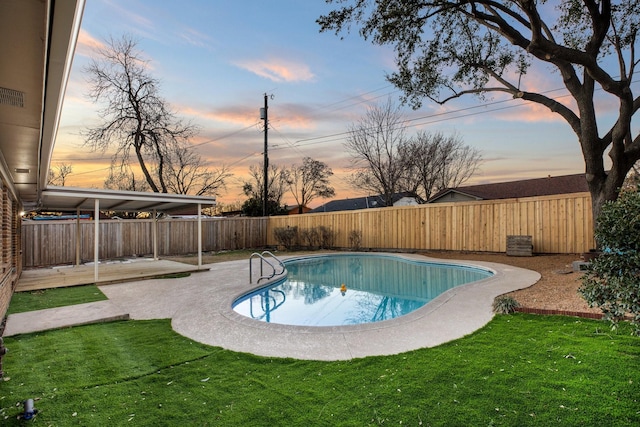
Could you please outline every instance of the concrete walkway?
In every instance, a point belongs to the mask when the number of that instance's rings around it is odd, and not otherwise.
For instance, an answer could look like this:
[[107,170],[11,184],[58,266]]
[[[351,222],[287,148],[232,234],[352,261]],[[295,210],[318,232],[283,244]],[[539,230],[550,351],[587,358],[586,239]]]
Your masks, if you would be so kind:
[[62,307],[21,313],[12,314],[8,316],[3,335],[4,337],[27,333],[39,332],[48,330],[80,325],[118,320],[125,320],[129,319],[129,314],[125,312],[110,300],[101,301]]
[[[449,290],[418,310],[396,319],[370,324],[330,327],[305,327],[263,323],[240,315],[231,309],[232,301],[253,288],[248,284],[249,265],[247,260],[208,265],[210,271],[178,279],[157,279],[101,286],[101,290],[122,313],[127,313],[131,319],[172,318],[172,326],[175,331],[196,341],[240,352],[246,352],[269,357],[287,357],[316,360],[345,360],[373,355],[389,355],[425,347],[432,347],[470,334],[490,321],[493,316],[492,303],[496,296],[532,285],[541,278],[537,272],[505,265],[485,262],[458,262],[465,265],[476,265],[495,271],[493,277]],[[429,260],[418,255],[402,255],[407,258],[417,260]],[[69,324],[73,324],[73,314],[68,314]],[[14,320],[11,315],[7,323],[7,329]]]

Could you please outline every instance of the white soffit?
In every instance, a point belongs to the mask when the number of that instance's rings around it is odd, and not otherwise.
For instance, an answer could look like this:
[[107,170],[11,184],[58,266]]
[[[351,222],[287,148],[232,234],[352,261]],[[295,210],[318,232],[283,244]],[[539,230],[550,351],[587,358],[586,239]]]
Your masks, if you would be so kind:
[[93,210],[95,206],[95,200],[99,200],[100,211],[127,211],[146,212],[154,210],[166,212],[199,204],[203,207],[213,206],[217,203],[215,197],[159,193],[152,193],[98,189],[86,189],[82,188],[49,186],[41,192],[41,202],[38,208],[43,211]]

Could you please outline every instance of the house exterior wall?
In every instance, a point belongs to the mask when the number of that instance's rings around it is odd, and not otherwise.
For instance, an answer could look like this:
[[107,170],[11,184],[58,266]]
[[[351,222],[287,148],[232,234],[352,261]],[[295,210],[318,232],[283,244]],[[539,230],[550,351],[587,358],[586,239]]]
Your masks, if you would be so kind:
[[450,192],[435,200],[429,201],[430,204],[440,203],[461,202],[465,202],[476,201],[477,199],[473,197],[459,193],[455,192]]
[[403,197],[394,203],[393,206],[399,207],[402,206],[414,206],[418,205],[418,203],[415,198],[409,197]]
[[20,214],[21,206],[9,189],[6,182],[0,181],[0,195],[1,199],[0,208],[1,225],[0,248],[0,320],[4,319],[10,301],[17,284],[17,280],[22,270],[21,249],[21,225]]

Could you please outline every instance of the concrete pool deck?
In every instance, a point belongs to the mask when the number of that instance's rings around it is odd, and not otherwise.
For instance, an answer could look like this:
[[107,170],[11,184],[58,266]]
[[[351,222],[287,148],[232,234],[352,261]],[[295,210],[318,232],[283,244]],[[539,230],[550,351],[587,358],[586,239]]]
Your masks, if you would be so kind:
[[[345,360],[375,355],[390,355],[426,347],[432,347],[468,335],[488,323],[493,316],[492,304],[495,297],[508,292],[530,286],[540,279],[539,273],[516,267],[488,262],[446,261],[451,263],[484,267],[496,273],[489,278],[449,290],[418,310],[396,319],[369,324],[329,327],[305,327],[264,323],[242,316],[231,309],[232,302],[239,296],[257,286],[249,284],[249,261],[243,260],[209,265],[211,270],[178,279],[157,279],[100,286],[101,290],[110,300],[133,320],[170,318],[173,329],[180,334],[199,342],[235,351],[270,357],[284,357],[315,360]],[[403,254],[407,259],[443,262],[423,256]]]
[[330,327],[305,327],[264,323],[238,314],[231,309],[232,302],[239,296],[258,286],[249,284],[249,260],[226,262],[206,265],[211,269],[185,278],[144,280],[99,286],[109,300],[105,301],[9,315],[4,332],[7,336],[105,321],[130,318],[135,320],[169,318],[175,331],[196,341],[236,351],[271,357],[286,357],[315,360],[342,360],[377,355],[390,355],[425,347],[432,347],[468,335],[488,323],[493,316],[492,303],[496,296],[533,285],[541,278],[537,272],[507,265],[487,262],[439,260],[418,255],[392,254],[414,260],[432,261],[483,267],[496,273],[492,277],[451,289],[416,311],[396,319],[367,324]]

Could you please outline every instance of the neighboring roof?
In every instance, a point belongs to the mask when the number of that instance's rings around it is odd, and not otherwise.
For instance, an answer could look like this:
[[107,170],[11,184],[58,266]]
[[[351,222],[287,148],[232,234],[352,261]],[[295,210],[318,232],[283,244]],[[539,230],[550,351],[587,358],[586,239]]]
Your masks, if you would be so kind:
[[0,69],[0,147],[0,167],[3,177],[12,193],[25,205],[29,207],[37,204],[39,193],[46,184],[47,177],[65,91],[84,7],[84,0],[0,0],[0,55],[3,65]]
[[[290,215],[294,215],[299,213],[299,205],[285,205],[285,211]],[[302,206],[302,213],[307,213],[311,211],[311,208],[310,208],[306,206]]]
[[[383,196],[378,195],[376,196],[368,196],[357,198],[334,200],[328,202],[310,211],[309,213],[332,212],[364,209],[386,207]],[[416,194],[404,193],[397,193],[393,195],[393,203],[395,203],[402,198],[407,197],[417,198]]]
[[170,212],[190,206],[200,204],[204,207],[215,205],[215,197],[193,196],[179,194],[151,193],[97,189],[89,189],[69,187],[58,187],[50,186],[42,191],[40,209],[48,211],[64,211],[69,209],[94,210],[95,206],[95,200],[99,200],[99,210],[104,211],[149,211],[156,210],[162,212]]
[[451,193],[457,193],[469,196],[478,200],[486,200],[531,197],[564,194],[587,192],[589,191],[584,173],[579,174],[567,175],[554,177],[550,176],[543,178],[530,179],[506,182],[459,187],[446,189],[438,193],[427,202],[431,203]]

